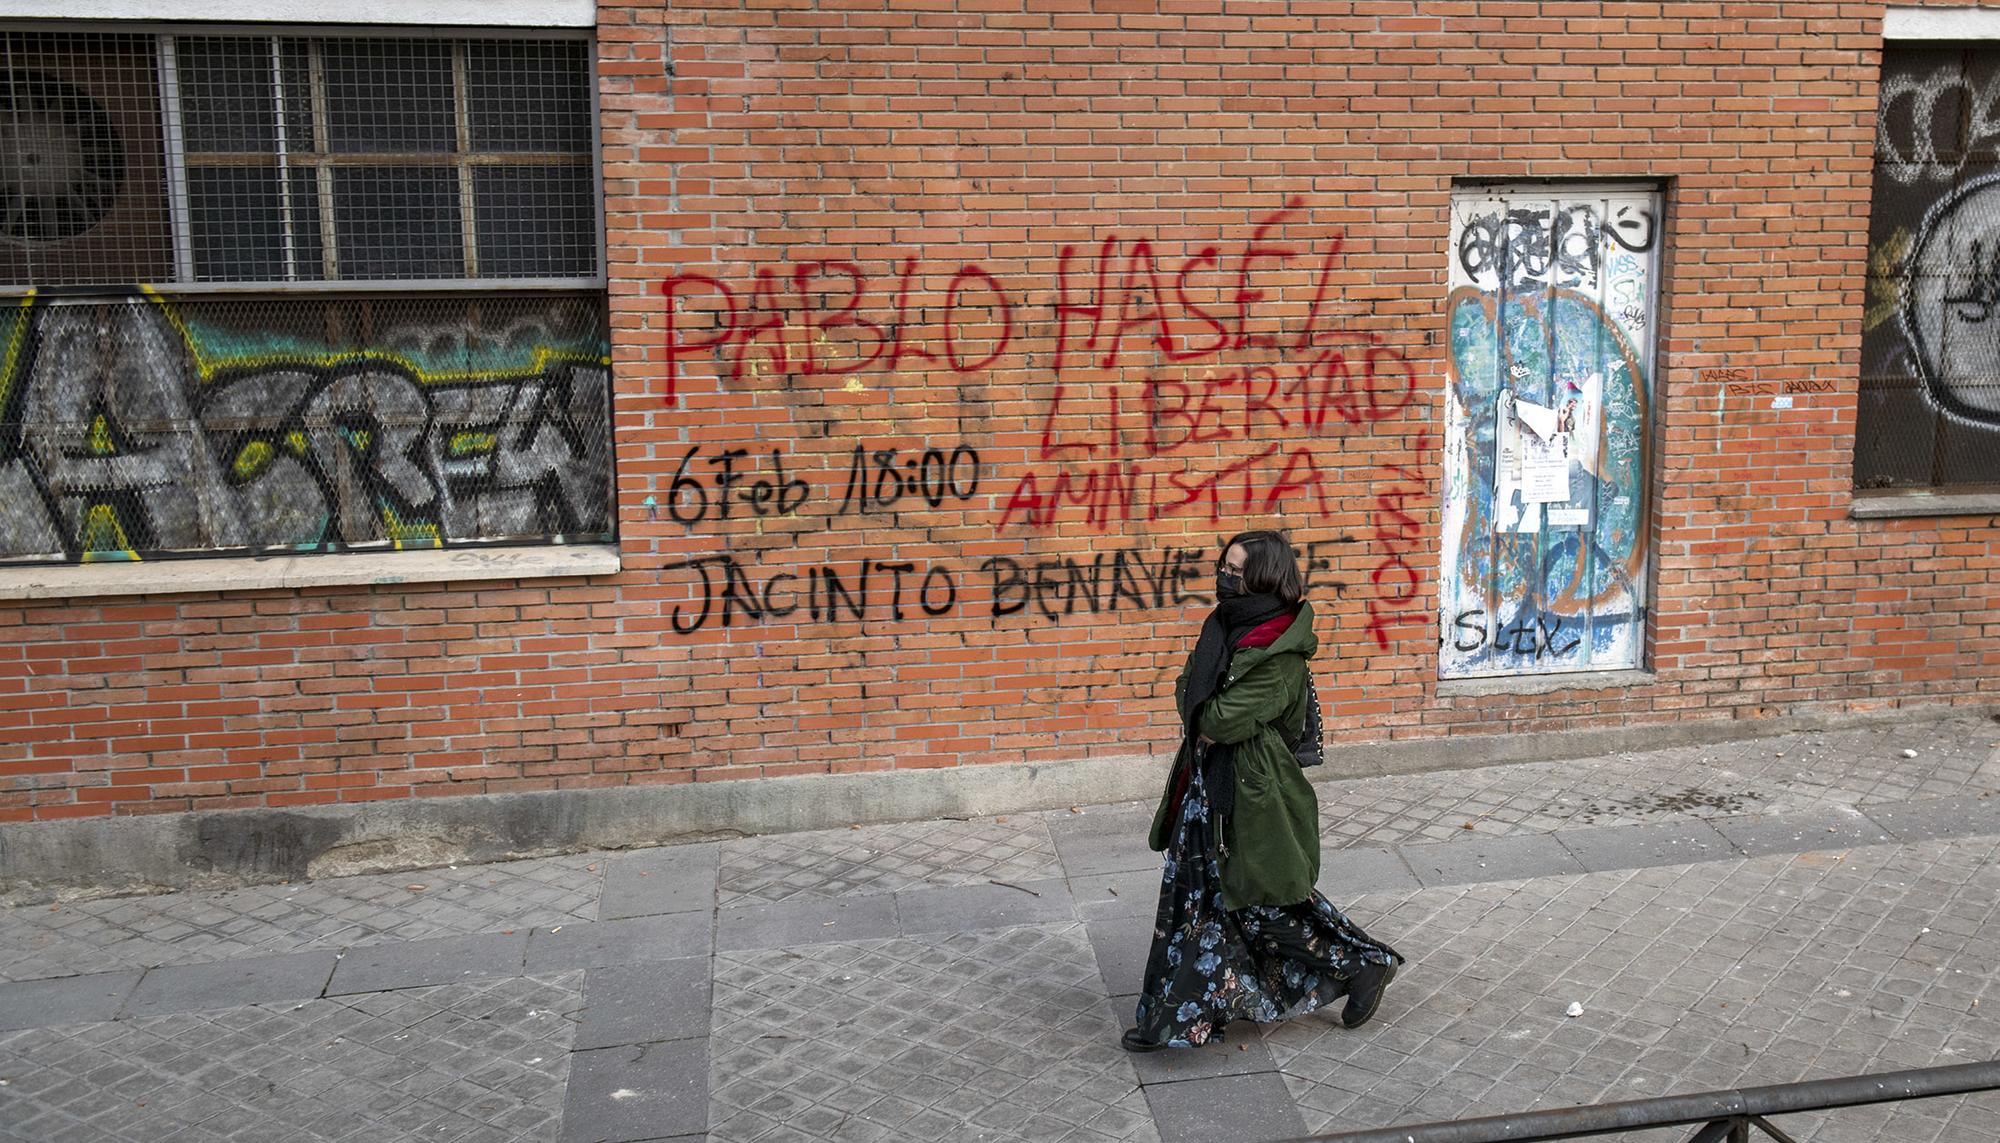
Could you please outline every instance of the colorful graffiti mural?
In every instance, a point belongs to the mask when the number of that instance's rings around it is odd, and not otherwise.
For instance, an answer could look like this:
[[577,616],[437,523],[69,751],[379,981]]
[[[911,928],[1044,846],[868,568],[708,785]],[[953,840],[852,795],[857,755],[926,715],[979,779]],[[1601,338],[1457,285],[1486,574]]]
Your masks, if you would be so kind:
[[1650,193],[1625,193],[1571,198],[1473,195],[1454,203],[1452,290],[1447,303],[1450,337],[1439,629],[1440,675],[1454,677],[1635,667],[1642,646],[1647,533],[1648,419],[1657,202]]
[[29,297],[10,307],[0,325],[0,560],[79,562],[247,552],[302,552],[607,538],[610,533],[609,369],[602,300],[577,296],[173,302],[142,289],[129,298],[75,303]]

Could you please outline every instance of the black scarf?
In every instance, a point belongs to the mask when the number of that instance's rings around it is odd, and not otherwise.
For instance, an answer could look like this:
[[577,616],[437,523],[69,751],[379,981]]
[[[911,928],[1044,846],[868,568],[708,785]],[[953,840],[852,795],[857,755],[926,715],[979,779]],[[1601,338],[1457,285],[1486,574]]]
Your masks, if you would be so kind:
[[1200,708],[1222,688],[1234,647],[1251,630],[1293,609],[1273,594],[1242,595],[1220,602],[1205,621],[1190,660],[1185,700],[1187,713],[1184,729],[1188,758],[1199,758],[1213,813],[1225,817],[1233,812],[1235,783],[1232,748],[1219,743],[1198,751]]

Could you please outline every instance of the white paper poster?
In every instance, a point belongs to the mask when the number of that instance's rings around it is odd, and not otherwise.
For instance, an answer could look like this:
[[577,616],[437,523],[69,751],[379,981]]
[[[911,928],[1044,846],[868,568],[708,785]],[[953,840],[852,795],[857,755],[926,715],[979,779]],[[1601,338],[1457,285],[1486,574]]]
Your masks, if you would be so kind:
[[1558,410],[1517,399],[1512,403],[1518,420],[1526,431],[1518,431],[1520,443],[1522,499],[1529,503],[1565,503],[1571,499],[1569,473],[1571,434],[1561,428],[1561,414]]
[[1558,411],[1516,398],[1514,408],[1517,416],[1536,436],[1544,440],[1552,438],[1558,430]]

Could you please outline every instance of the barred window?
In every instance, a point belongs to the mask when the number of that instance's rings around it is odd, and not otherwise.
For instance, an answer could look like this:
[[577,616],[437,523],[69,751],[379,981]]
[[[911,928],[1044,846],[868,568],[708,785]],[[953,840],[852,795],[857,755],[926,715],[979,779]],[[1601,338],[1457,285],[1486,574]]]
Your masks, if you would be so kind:
[[432,39],[297,35],[127,34],[17,31],[5,33],[0,73],[0,224],[0,282],[25,285],[519,281],[588,282],[601,275],[588,42],[580,39]]
[[1984,45],[1891,43],[1883,52],[1870,224],[1854,476],[1858,491],[1929,490],[1964,492],[2000,487],[2000,299],[2000,121],[1992,112],[2000,93],[2000,48]]
[[0,458],[0,565],[606,542],[613,538],[609,332],[601,261],[590,40],[544,31],[533,36],[367,36],[313,29],[249,33],[185,24],[166,31],[0,29],[0,289]]

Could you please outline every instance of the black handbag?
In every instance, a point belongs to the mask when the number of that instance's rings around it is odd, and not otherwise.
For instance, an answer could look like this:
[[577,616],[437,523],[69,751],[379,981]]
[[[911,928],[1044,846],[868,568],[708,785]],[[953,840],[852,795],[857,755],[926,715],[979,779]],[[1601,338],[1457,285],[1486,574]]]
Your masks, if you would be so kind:
[[1300,738],[1292,744],[1293,755],[1302,769],[1322,764],[1325,759],[1321,706],[1309,669],[1305,677],[1306,717]]

